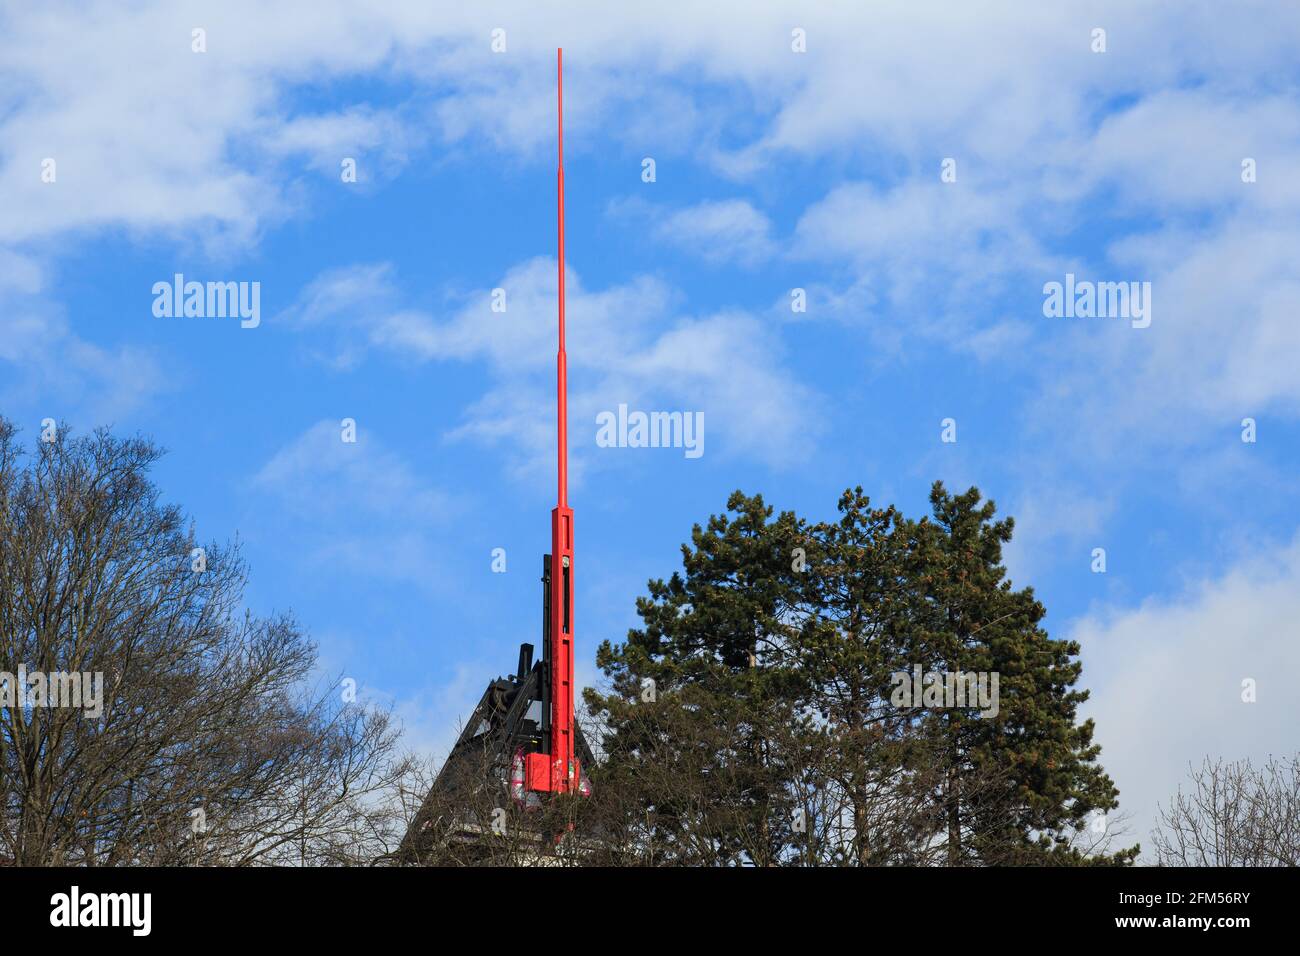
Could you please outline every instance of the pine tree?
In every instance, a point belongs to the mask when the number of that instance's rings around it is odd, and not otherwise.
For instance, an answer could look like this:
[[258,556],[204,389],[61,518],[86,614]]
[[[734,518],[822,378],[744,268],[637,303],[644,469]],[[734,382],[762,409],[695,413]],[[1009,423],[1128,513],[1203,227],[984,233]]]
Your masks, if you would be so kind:
[[[974,488],[954,497],[937,481],[929,494],[934,518],[915,523],[912,607],[899,645],[925,670],[995,673],[1000,677],[997,716],[977,716],[968,709],[927,710],[917,726],[923,736],[940,742],[946,770],[941,796],[950,866],[970,862],[1026,864],[1083,862],[1083,857],[1071,844],[1092,813],[1112,811],[1118,804],[1116,787],[1097,762],[1101,748],[1093,742],[1094,722],[1077,722],[1077,707],[1088,698],[1088,691],[1075,688],[1082,669],[1077,642],[1052,639],[1040,625],[1046,611],[1029,587],[1014,591],[1001,562],[1002,546],[1012,538],[1013,518],[994,521],[995,507]],[[962,782],[978,771],[1004,774],[997,784],[968,795]],[[1088,862],[1129,863],[1139,851],[1134,847],[1114,855],[1090,858]]]
[[[651,582],[637,609],[643,622],[621,645],[601,644],[597,660],[612,684],[613,694],[589,694],[588,703],[606,716],[607,779],[636,791],[629,803],[647,815],[659,861],[720,863],[949,864],[1129,863],[1137,847],[1111,856],[1085,854],[1073,847],[1090,814],[1114,809],[1118,792],[1099,765],[1092,723],[1075,721],[1088,692],[1074,689],[1081,672],[1078,644],[1051,639],[1039,625],[1046,613],[1029,588],[1014,591],[999,562],[1014,527],[973,489],[953,497],[937,482],[931,492],[932,515],[913,522],[892,507],[875,509],[859,487],[841,496],[838,520],[813,525],[736,491],[725,514],[694,528],[679,574]],[[986,691],[997,674],[997,713],[932,701],[897,701],[898,674],[911,675],[917,666],[925,673],[986,675]]]
[[737,490],[727,502],[733,517],[716,516],[692,530],[692,544],[682,546],[684,572],[649,582],[649,595],[636,602],[643,625],[616,647],[606,640],[598,649],[597,662],[614,685],[614,695],[589,695],[589,705],[608,714],[605,748],[612,758],[606,772],[643,785],[642,807],[655,813],[659,835],[687,862],[772,864],[780,859],[787,843],[789,796],[777,740],[788,736],[796,720],[792,683],[796,678],[785,651],[793,586],[790,552],[801,535],[801,524],[788,512],[771,521],[772,511],[759,496],[747,497]]

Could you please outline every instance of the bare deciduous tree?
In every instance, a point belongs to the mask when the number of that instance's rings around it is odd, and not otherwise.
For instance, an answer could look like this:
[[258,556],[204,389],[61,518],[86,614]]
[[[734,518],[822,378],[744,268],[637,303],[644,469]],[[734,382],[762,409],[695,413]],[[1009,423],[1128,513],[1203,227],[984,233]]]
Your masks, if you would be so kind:
[[1191,786],[1187,794],[1180,789],[1167,807],[1161,807],[1153,837],[1157,863],[1166,866],[1300,866],[1300,754],[1283,760],[1272,757],[1258,770],[1247,759],[1234,762],[1206,759],[1200,768],[1190,769]]
[[344,702],[334,686],[310,689],[316,650],[291,616],[255,617],[241,605],[247,571],[236,545],[198,545],[179,508],[161,503],[147,471],[162,453],[144,439],[117,439],[105,430],[79,439],[60,435],[25,454],[12,425],[0,418],[0,671],[102,675],[101,699],[95,707],[51,706],[26,700],[13,679],[11,705],[0,707],[0,853],[21,865],[355,863],[381,850],[393,822],[382,797],[404,768],[394,755],[395,733],[387,713]]

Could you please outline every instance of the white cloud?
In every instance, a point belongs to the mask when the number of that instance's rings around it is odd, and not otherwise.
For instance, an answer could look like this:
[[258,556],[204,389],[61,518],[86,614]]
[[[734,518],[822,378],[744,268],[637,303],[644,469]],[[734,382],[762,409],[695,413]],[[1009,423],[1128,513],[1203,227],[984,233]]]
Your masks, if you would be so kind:
[[[482,10],[397,1],[373,10],[322,0],[305,19],[297,5],[248,1],[212,7],[157,3],[91,10],[56,3],[12,12],[0,43],[0,86],[6,90],[0,140],[12,146],[0,159],[0,243],[44,242],[102,227],[204,240],[219,250],[247,246],[269,225],[300,212],[293,184],[299,161],[332,173],[343,150],[360,152],[363,171],[390,168],[428,140],[455,146],[478,140],[533,161],[553,156],[553,50],[561,41],[567,48],[570,151],[580,154],[596,135],[657,156],[691,154],[771,192],[773,167],[788,159],[846,158],[867,182],[840,184],[804,214],[795,237],[800,255],[853,269],[850,284],[897,306],[909,323],[883,335],[938,337],[987,359],[1025,355],[1026,321],[1014,315],[973,316],[1027,277],[1042,283],[1060,263],[1042,251],[1101,196],[1113,214],[1186,212],[1189,247],[1232,253],[1232,227],[1197,223],[1207,208],[1295,209],[1300,186],[1284,173],[1300,156],[1300,110],[1275,88],[1300,37],[1300,16],[1293,10],[1233,18],[1166,5],[1098,4],[1085,12],[1042,5],[928,9],[902,0],[861,9],[817,3],[802,12],[809,52],[791,53],[787,11],[744,3],[627,5],[594,16],[587,6]],[[1278,373],[1293,354],[1294,340],[1278,319],[1294,307],[1290,274],[1246,269],[1255,281],[1234,287],[1248,303],[1259,303],[1259,329],[1209,337],[1224,359],[1208,395],[1227,383],[1292,414],[1292,380]],[[766,216],[739,198],[676,211],[663,228],[709,256],[725,248],[745,265],[764,261],[772,245]],[[359,77],[381,84],[395,107],[350,103],[322,113],[312,92]],[[1182,277],[1189,302],[1199,293],[1190,269],[1167,269],[1160,300],[1172,325]],[[1159,359],[1168,369],[1204,348],[1199,319]],[[1245,192],[1238,176],[1239,153],[1259,160],[1261,181]],[[422,334],[418,315],[390,316],[391,339]],[[959,183],[940,187],[937,164],[945,155],[958,159]],[[1108,26],[1109,53],[1090,53],[1090,30],[1100,21]],[[1047,349],[1034,355],[1054,385],[1059,363]],[[45,156],[60,163],[57,185],[39,181]],[[491,53],[490,30],[507,28],[508,53]],[[191,52],[191,28],[207,29],[207,53]],[[1118,392],[1132,369],[1122,362],[1105,388]],[[1097,337],[1089,330],[1077,352],[1093,352]]]
[[[259,116],[257,132],[250,134],[260,154],[269,165],[279,164],[274,179],[282,184],[289,214],[301,213],[301,199],[305,194],[296,181],[302,177],[298,169],[304,164],[331,183],[347,182],[347,190],[366,194],[373,192],[376,184],[392,180],[403,170],[414,151],[426,148],[430,132],[399,109],[376,109],[366,105],[345,107],[337,112],[284,117]],[[345,170],[350,178],[344,181]]]
[[1094,493],[1045,476],[1041,471],[1036,474],[1040,480],[1027,488],[1022,497],[1003,510],[1015,517],[1015,531],[1012,540],[1003,548],[1004,562],[1011,579],[1021,584],[1033,581],[1045,564],[1062,560],[1073,563],[1082,573],[1090,567],[1092,547],[1105,545],[1102,539],[1108,521],[1114,514],[1116,502],[1112,495]]
[[[0,203],[6,210],[4,239],[46,237],[65,229],[120,224],[148,230],[200,226],[250,239],[264,220],[285,214],[287,203],[277,161],[303,150],[322,166],[337,148],[390,148],[405,136],[420,140],[431,116],[443,143],[474,137],[531,157],[552,156],[554,48],[562,43],[569,52],[569,117],[575,150],[596,131],[671,154],[689,150],[725,166],[759,172],[781,153],[885,152],[931,165],[940,155],[1031,166],[1038,150],[1079,137],[1078,121],[1101,100],[1169,87],[1197,73],[1221,77],[1229,90],[1288,65],[1300,27],[1297,17],[1275,16],[1266,30],[1256,21],[1162,7],[1104,4],[1086,14],[1043,7],[928,9],[903,1],[856,10],[841,4],[813,5],[799,18],[809,37],[808,54],[791,53],[787,11],[736,2],[703,6],[682,0],[646,7],[544,9],[526,5],[491,11],[398,1],[373,9],[323,0],[304,18],[297,3],[231,2],[215,7],[157,2],[88,11],[76,5],[49,4],[10,13],[0,48],[0,70],[11,107],[0,124],[0,140],[16,145],[0,168]],[[408,86],[409,106],[394,111],[348,105],[335,113],[297,112],[291,91],[365,75],[399,86],[410,82],[437,95],[425,112]],[[727,116],[745,99],[761,105],[769,120],[737,136]],[[1086,48],[1095,16],[1108,22],[1113,52],[1097,57]],[[61,158],[57,188],[39,183],[39,161],[46,156]],[[1236,123],[1248,142],[1272,113]],[[507,28],[508,52],[491,53],[490,31]],[[207,53],[191,52],[191,28],[207,29]]]
[[0,295],[18,294],[23,295],[32,295],[40,292],[44,282],[43,272],[39,263],[32,258],[0,247]]
[[[1300,543],[1299,536],[1288,545],[1266,548],[1215,578],[1189,584],[1185,594],[1174,600],[1150,600],[1136,608],[1099,612],[1076,623],[1066,636],[1082,644],[1083,684],[1092,689],[1092,699],[1084,706],[1083,716],[1095,717],[1102,764],[1119,786],[1121,810],[1132,815],[1135,833],[1148,851],[1157,803],[1166,803],[1186,779],[1188,764],[1199,765],[1204,757],[1257,758],[1296,753],[1295,727],[1300,726],[1300,697],[1295,690],[1295,677],[1300,671]],[[1242,702],[1242,680],[1256,681],[1257,703]]]
[[1089,454],[1166,454],[1172,449],[1194,446],[1249,417],[1300,417],[1300,323],[1300,236],[1282,222],[1241,214],[1207,235],[1175,227],[1116,243],[1102,278],[1151,282],[1151,326],[1136,330],[1123,320],[1042,320],[1055,325],[1053,359],[1043,374],[1044,389],[1031,414],[1047,428],[1059,428],[1062,421],[1076,422],[1070,445]]
[[274,496],[274,532],[259,526],[256,533],[273,533],[281,544],[312,563],[407,582],[423,588],[432,588],[441,577],[431,570],[439,561],[438,535],[461,505],[449,494],[423,480],[401,456],[383,447],[362,423],[357,426],[355,443],[343,442],[341,420],[321,420],[275,454],[256,474],[252,484],[257,493]]
[[[45,5],[9,15],[0,49],[0,76],[11,91],[10,109],[0,123],[0,139],[13,145],[0,164],[0,204],[6,209],[0,242],[34,241],[81,229],[117,226],[166,233],[194,230],[215,243],[248,243],[266,221],[274,222],[291,211],[282,176],[276,175],[275,161],[288,153],[328,143],[366,145],[365,130],[355,129],[358,113],[345,111],[338,116],[293,117],[281,94],[287,85],[382,65],[394,25],[355,11],[351,16],[322,3],[306,19],[290,5],[229,4],[203,7],[158,3],[92,10],[74,5]],[[192,52],[191,29],[201,25],[207,32],[207,53]],[[41,182],[41,161],[48,156],[57,162],[57,182]],[[352,136],[342,125],[352,118]]]
[[[556,347],[557,269],[554,258],[538,257],[512,267],[493,287],[505,290],[505,312],[493,312],[491,289],[472,291],[446,320],[437,320],[426,314],[407,312],[372,324],[373,343],[428,359],[485,359],[501,370],[547,369],[553,374]],[[570,367],[603,368],[634,348],[662,319],[673,303],[673,294],[662,282],[645,276],[599,291],[586,289],[571,266],[566,276],[566,325],[574,347],[569,356]]]
[[1025,220],[1024,207],[1032,195],[1018,188],[980,183],[972,173],[949,185],[940,181],[937,162],[931,176],[910,179],[892,187],[860,182],[839,185],[805,211],[794,230],[792,256],[803,261],[847,265],[853,278],[847,289],[815,288],[809,307],[809,316],[830,318],[863,328],[872,336],[878,348],[899,352],[905,343],[932,343],[957,351],[968,351],[985,360],[1017,360],[1025,354],[1020,348],[1033,335],[1032,318],[1005,311],[1008,297],[1063,267],[1064,260],[1046,251]]
[[[729,311],[694,317],[676,314],[676,295],[662,282],[644,276],[600,291],[586,289],[572,268],[566,277],[572,476],[576,482],[594,459],[595,415],[623,403],[638,409],[704,411],[710,448],[749,456],[777,466],[798,466],[812,453],[819,426],[812,411],[815,392],[780,367],[780,343],[765,323],[745,312]],[[485,361],[493,376],[492,388],[469,406],[465,421],[447,435],[507,446],[513,468],[522,475],[536,477],[553,468],[557,274],[555,260],[542,257],[512,267],[496,286],[505,290],[506,312],[493,312],[491,290],[473,292],[445,319],[400,307],[395,278],[388,266],[362,266],[328,272],[312,282],[286,316],[301,329],[332,325],[342,330],[344,341],[334,348],[332,361],[351,361],[376,348],[410,361]]]
[[746,199],[706,201],[676,209],[667,209],[637,198],[611,203],[610,212],[618,218],[642,222],[657,241],[688,251],[708,262],[717,264],[733,262],[746,267],[753,267],[776,255],[778,247],[772,236],[773,228],[769,217]]
[[293,304],[273,319],[272,324],[312,334],[303,338],[305,350],[314,358],[337,369],[350,369],[363,359],[370,345],[370,330],[387,322],[396,310],[399,292],[395,285],[392,267],[387,263],[356,265],[327,270],[316,277],[302,290]]
[[344,442],[341,421],[325,420],[318,422],[271,458],[256,475],[256,483],[278,494],[289,509],[307,509],[312,516],[362,511],[374,516],[424,523],[441,520],[449,506],[446,496],[424,483],[400,457],[380,446],[364,426],[356,429],[356,442]]
[[[1080,193],[1102,184],[1113,185],[1120,193],[1126,206],[1168,214],[1192,210],[1214,210],[1246,207],[1257,213],[1300,207],[1300,179],[1282,172],[1300,166],[1300,113],[1293,98],[1253,89],[1248,96],[1240,91],[1201,87],[1157,91],[1102,121],[1083,153],[1074,160]],[[1242,182],[1242,161],[1248,157],[1257,160],[1256,183]]]
[[47,299],[44,268],[35,259],[0,249],[0,368],[6,372],[0,380],[0,404],[12,414],[17,410],[57,419],[85,419],[105,424],[133,410],[168,385],[159,362],[151,352],[130,346],[105,347],[77,334],[59,308]]

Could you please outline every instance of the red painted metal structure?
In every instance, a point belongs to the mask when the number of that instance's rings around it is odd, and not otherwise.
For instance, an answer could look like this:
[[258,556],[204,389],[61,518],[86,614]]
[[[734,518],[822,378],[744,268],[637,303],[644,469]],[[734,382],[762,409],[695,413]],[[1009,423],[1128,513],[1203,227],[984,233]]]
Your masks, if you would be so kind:
[[552,512],[552,537],[549,615],[549,753],[531,753],[526,756],[525,777],[527,789],[544,792],[574,792],[580,788],[581,770],[575,752],[573,610],[574,567],[573,513],[568,504],[567,475],[567,364],[565,346],[565,268],[562,50],[557,50],[557,88],[558,304],[557,397],[557,505]]
[[446,829],[447,801],[480,791],[485,770],[491,783],[500,782],[511,800],[526,811],[541,808],[547,795],[569,793],[587,797],[592,792],[582,766],[595,767],[595,758],[574,718],[574,568],[573,511],[569,508],[567,482],[567,378],[565,332],[565,242],[562,83],[562,51],[557,51],[557,108],[558,345],[556,367],[557,429],[557,502],[551,516],[552,548],[542,561],[542,661],[533,661],[534,644],[521,643],[516,673],[491,680],[447,758],[397,851],[397,859],[416,863],[441,838],[476,841],[482,836],[474,830]]

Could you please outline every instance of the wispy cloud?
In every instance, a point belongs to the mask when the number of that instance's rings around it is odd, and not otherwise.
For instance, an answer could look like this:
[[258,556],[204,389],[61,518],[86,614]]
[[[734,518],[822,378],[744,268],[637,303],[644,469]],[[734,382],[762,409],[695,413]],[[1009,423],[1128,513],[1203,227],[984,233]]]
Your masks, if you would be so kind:
[[637,223],[659,242],[682,249],[710,263],[732,263],[752,268],[775,256],[779,251],[770,218],[746,199],[711,200],[684,207],[666,209],[636,197],[611,203],[608,211],[617,218]]
[[440,520],[447,514],[448,498],[421,480],[400,457],[378,445],[365,429],[356,430],[356,442],[344,441],[345,429],[340,421],[321,420],[273,456],[258,473],[255,480],[261,486],[278,494],[289,509],[305,509],[313,516],[362,511],[371,516],[423,522]]
[[[769,326],[741,309],[696,317],[678,314],[674,293],[660,281],[646,277],[598,291],[586,289],[573,269],[566,280],[571,378],[570,410],[575,479],[595,460],[595,415],[623,403],[642,408],[703,410],[709,422],[711,446],[778,466],[796,467],[812,453],[820,426],[812,412],[814,391],[780,364],[781,344]],[[492,289],[471,294],[445,319],[399,307],[393,274],[387,266],[365,266],[331,272],[312,282],[288,314],[309,337],[313,328],[332,324],[346,339],[334,352],[336,361],[356,362],[365,349],[377,349],[408,360],[485,362],[493,375],[494,386],[468,406],[465,420],[447,435],[505,446],[517,473],[535,476],[550,467],[553,445],[556,270],[554,259],[538,258],[513,267],[500,281],[506,311],[492,310]]]
[[36,259],[0,249],[0,363],[0,402],[12,415],[16,410],[57,419],[85,418],[97,422],[109,422],[136,409],[169,386],[160,361],[151,351],[138,347],[101,345],[77,333],[59,305],[48,298],[44,268]]
[[383,447],[363,426],[356,429],[356,442],[345,442],[342,420],[320,420],[271,457],[252,479],[257,493],[270,496],[276,506],[266,513],[280,527],[276,533],[281,545],[291,544],[290,550],[319,566],[401,580],[427,587],[438,579],[429,569],[440,553],[437,539],[459,507],[454,498],[421,478],[401,456]]

